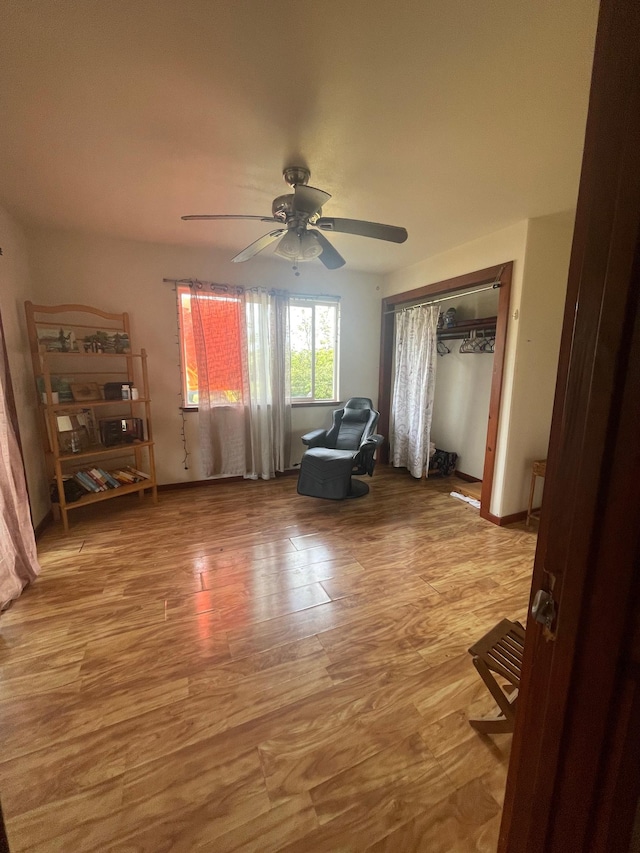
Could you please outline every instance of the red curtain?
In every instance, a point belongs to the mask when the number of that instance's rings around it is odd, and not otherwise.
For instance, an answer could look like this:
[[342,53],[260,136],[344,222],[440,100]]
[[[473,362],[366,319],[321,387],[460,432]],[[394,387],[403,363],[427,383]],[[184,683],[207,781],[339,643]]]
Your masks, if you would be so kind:
[[[190,299],[188,294],[181,299],[185,355],[190,387],[198,388],[201,395],[207,392],[218,402],[239,402],[241,398],[242,379],[241,332],[241,302],[237,297],[213,294],[200,295],[198,300]],[[206,376],[198,376],[196,352],[196,336],[202,338],[197,341],[201,352],[206,353]],[[191,312],[198,313],[197,317],[191,317]]]

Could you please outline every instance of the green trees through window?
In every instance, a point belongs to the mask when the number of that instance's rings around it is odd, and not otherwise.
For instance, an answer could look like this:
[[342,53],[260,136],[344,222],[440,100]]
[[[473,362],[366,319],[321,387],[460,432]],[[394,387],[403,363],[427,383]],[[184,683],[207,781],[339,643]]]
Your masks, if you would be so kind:
[[291,400],[311,400],[315,401],[336,400],[338,306],[336,302],[326,303],[292,300],[290,306],[291,374]]

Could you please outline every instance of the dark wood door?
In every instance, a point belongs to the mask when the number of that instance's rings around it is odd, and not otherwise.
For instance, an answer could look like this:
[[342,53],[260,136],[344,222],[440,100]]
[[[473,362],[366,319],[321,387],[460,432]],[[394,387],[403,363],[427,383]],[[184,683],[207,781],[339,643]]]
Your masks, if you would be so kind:
[[586,136],[540,530],[531,591],[551,590],[559,610],[551,634],[529,618],[518,712],[503,815],[499,852],[628,850],[634,807],[640,791],[640,712],[638,606],[640,556],[640,4],[635,0],[603,0],[600,12]]

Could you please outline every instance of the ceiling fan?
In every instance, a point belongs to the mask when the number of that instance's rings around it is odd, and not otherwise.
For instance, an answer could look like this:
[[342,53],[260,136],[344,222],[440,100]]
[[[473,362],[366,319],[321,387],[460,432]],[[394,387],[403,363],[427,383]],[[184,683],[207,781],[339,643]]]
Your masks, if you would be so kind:
[[279,239],[275,253],[293,262],[295,271],[297,262],[318,258],[327,269],[337,269],[345,264],[345,260],[326,238],[323,231],[347,233],[398,243],[406,241],[408,234],[404,228],[360,220],[326,217],[322,216],[322,206],[331,198],[330,194],[307,185],[311,172],[305,167],[296,166],[284,168],[283,175],[285,181],[294,192],[276,197],[272,204],[272,216],[232,215],[192,215],[182,216],[182,220],[255,220],[278,223],[279,227],[275,228],[252,243],[233,258],[233,262],[245,262]]

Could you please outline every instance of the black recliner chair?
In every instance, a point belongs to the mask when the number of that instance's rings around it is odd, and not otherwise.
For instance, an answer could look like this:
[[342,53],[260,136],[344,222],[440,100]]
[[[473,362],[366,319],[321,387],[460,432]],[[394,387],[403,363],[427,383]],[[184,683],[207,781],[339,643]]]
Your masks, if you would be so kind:
[[318,429],[302,436],[302,441],[308,448],[302,458],[297,488],[298,494],[337,500],[366,495],[370,487],[364,482],[352,479],[352,475],[373,475],[375,464],[374,454],[384,437],[374,432],[380,414],[374,408],[370,398],[355,397],[348,400],[344,407],[333,412],[333,424],[329,430]]

